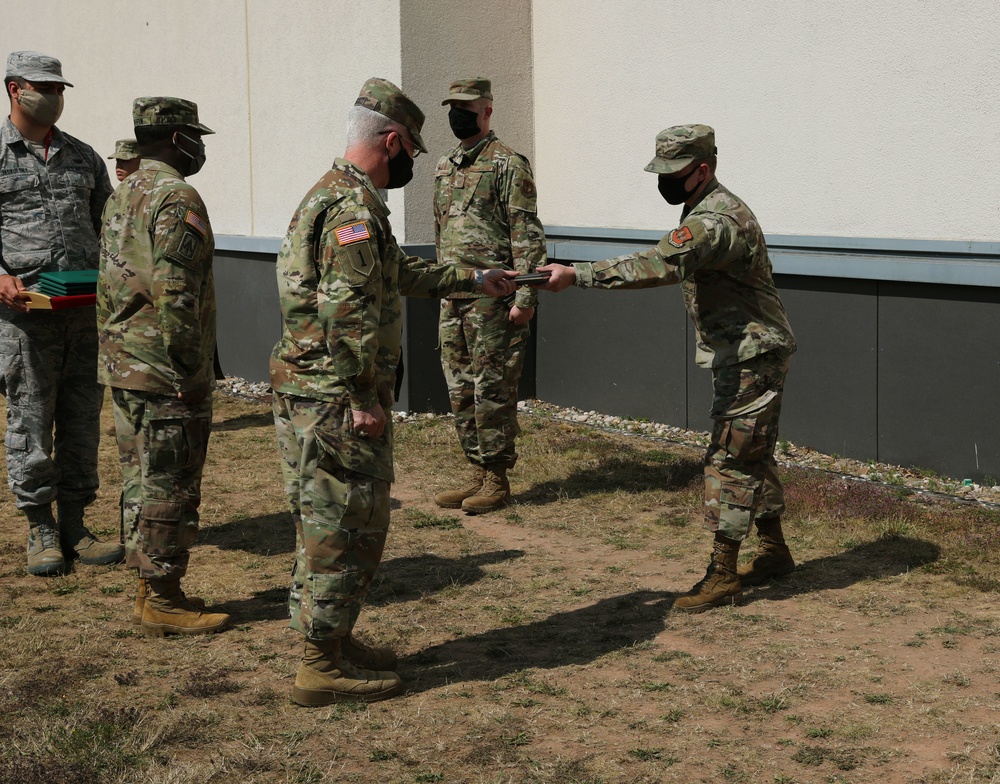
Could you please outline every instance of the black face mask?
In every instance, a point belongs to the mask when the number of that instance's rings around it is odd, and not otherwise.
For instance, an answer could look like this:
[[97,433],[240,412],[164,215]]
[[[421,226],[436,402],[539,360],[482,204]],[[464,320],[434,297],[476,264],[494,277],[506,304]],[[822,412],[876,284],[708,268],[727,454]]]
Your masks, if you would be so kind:
[[[694,172],[690,172],[685,177],[669,177],[666,175],[659,175],[658,180],[658,189],[663,199],[668,203],[672,205],[678,205],[684,203],[691,195],[694,191],[689,191],[685,188],[685,184]],[[696,185],[695,190],[699,187]]]
[[473,137],[481,131],[477,122],[478,113],[459,107],[453,105],[449,112],[449,124],[454,134],[458,139],[462,140]]
[[400,151],[388,161],[389,175],[389,180],[386,186],[389,189],[401,188],[410,182],[413,176],[413,171],[414,161],[407,153],[404,145],[400,143]]

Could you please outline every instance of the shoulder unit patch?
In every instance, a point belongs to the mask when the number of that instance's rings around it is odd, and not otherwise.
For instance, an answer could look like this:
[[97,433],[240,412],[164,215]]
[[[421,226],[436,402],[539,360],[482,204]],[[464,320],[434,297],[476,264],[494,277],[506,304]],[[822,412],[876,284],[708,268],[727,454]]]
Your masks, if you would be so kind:
[[684,226],[674,230],[670,234],[668,238],[669,243],[676,248],[680,248],[693,239],[693,235],[691,231],[688,227]]

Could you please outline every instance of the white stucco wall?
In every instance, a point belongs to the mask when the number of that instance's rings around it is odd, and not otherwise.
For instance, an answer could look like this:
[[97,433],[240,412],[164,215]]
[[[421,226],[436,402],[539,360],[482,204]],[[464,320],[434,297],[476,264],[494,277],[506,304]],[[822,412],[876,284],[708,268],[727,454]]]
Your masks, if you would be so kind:
[[[378,75],[400,82],[399,12],[396,0],[193,0],[29,0],[5,0],[7,22],[0,27],[0,57],[16,49],[34,49],[61,59],[66,77],[76,86],[66,92],[66,108],[58,126],[94,146],[103,156],[111,153],[115,139],[132,136],[131,103],[138,95],[174,95],[196,101],[202,121],[217,133],[206,138],[208,163],[191,181],[204,196],[216,234],[283,236],[289,219],[302,196],[344,149],[346,115],[366,77]],[[394,209],[402,208],[402,196],[396,195]]]
[[995,43],[1000,37],[1000,3],[990,0],[830,0],[824,3],[752,0],[533,0],[533,21],[536,157],[540,211],[545,224],[660,229],[676,224],[678,211],[659,199],[654,175],[641,171],[653,154],[654,134],[672,125],[699,121],[715,127],[720,151],[719,179],[749,202],[768,233],[784,234],[997,241],[1000,237],[1000,104],[996,101],[1000,72]]

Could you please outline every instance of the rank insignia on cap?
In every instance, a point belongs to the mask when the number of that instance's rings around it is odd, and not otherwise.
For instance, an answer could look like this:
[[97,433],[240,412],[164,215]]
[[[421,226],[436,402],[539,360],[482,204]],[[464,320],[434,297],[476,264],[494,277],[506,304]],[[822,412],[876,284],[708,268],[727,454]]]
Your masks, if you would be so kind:
[[339,246],[344,246],[356,242],[370,239],[371,236],[366,223],[362,221],[339,228],[335,232]]
[[668,240],[670,244],[680,249],[685,244],[693,239],[693,235],[690,229],[687,226],[676,229],[670,233]]
[[208,227],[205,221],[192,210],[188,210],[185,217],[185,223],[192,227],[201,234],[202,238],[206,236],[208,232]]

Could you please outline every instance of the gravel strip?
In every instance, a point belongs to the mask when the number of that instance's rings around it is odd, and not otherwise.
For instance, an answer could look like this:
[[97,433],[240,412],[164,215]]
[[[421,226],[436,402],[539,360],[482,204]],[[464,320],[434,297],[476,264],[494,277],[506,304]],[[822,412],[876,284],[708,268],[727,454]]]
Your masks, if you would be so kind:
[[[992,508],[1000,508],[1000,485],[982,485],[966,480],[939,476],[932,472],[826,454],[781,440],[775,453],[779,465],[803,467],[827,472],[848,480],[873,482],[890,487],[903,487],[925,496],[970,503]],[[517,406],[521,413],[545,417],[608,431],[628,434],[652,440],[663,441],[694,447],[708,447],[709,433],[688,430],[664,424],[558,406],[537,399],[521,400]],[[241,399],[261,401],[270,400],[271,390],[268,382],[250,382],[233,376],[217,382],[217,391]],[[394,421],[405,422],[420,419],[452,418],[452,414],[416,413],[393,411]]]

